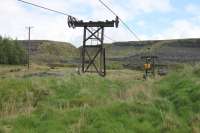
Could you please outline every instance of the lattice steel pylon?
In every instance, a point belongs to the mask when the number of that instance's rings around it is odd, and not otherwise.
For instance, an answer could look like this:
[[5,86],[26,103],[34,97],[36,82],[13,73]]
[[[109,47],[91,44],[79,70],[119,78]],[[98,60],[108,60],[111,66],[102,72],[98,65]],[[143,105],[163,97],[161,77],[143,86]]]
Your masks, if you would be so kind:
[[[88,72],[93,72],[97,73],[101,76],[105,76],[106,74],[106,73],[105,48],[103,47],[104,41],[104,28],[107,27],[114,27],[118,28],[119,23],[119,19],[116,15],[116,19],[111,21],[105,20],[107,21],[99,21],[93,22],[94,21],[85,22],[81,21],[83,20],[75,20],[77,19],[69,15],[68,20],[68,26],[73,28],[80,27],[84,27],[83,38],[83,44],[81,50],[81,69],[83,73]],[[92,40],[97,42],[97,44],[93,45],[88,45],[88,42]],[[89,70],[93,65],[94,70]]]

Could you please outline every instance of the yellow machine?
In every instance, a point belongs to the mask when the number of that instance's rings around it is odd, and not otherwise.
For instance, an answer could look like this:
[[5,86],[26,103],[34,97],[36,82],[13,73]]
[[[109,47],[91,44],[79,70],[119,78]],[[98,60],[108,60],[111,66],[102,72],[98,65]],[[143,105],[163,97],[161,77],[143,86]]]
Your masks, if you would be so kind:
[[150,75],[155,76],[155,69],[156,65],[155,67],[155,62],[158,57],[156,56],[142,56],[141,59],[145,61],[144,64],[143,68],[144,66],[144,78],[147,79],[147,77],[152,76]]
[[151,68],[151,64],[149,64],[145,63],[144,66],[145,71],[146,70],[150,70]]

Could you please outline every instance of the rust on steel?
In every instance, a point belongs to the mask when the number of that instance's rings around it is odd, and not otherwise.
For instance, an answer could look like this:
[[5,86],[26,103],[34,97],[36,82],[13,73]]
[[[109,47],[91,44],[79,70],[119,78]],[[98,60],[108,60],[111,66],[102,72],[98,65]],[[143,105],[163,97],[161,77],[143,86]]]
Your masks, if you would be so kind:
[[[116,19],[111,21],[105,20],[107,21],[91,21],[85,22],[82,20],[78,20],[74,17],[70,16],[68,16],[68,26],[71,28],[82,27],[84,28],[83,35],[83,44],[81,48],[81,69],[83,73],[88,72],[93,72],[97,73],[101,76],[105,76],[106,74],[106,52],[104,46],[103,48],[104,40],[104,28],[107,27],[114,27],[118,28],[119,23],[119,19],[116,15]],[[89,44],[89,42],[96,42],[96,44]]]

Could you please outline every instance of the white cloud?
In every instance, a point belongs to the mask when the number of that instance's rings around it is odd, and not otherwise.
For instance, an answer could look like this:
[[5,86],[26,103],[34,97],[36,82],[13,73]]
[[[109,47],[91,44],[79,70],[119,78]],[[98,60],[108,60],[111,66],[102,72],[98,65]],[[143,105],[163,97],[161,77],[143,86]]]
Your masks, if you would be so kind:
[[[103,0],[104,2],[105,3],[115,11],[122,19],[126,20],[130,20],[134,18],[135,16],[143,13],[160,12],[169,12],[173,10],[173,7],[170,0],[122,0]],[[105,15],[105,9],[107,13],[108,11],[104,6],[104,8],[100,7],[102,6],[100,3],[96,2],[93,3],[94,9],[94,10],[98,12],[103,18]],[[111,14],[110,12],[106,14]],[[92,0],[95,1],[99,1],[97,0]],[[101,13],[102,11],[102,15]]]
[[185,38],[200,38],[200,26],[199,24],[195,24],[195,23],[189,20],[183,19],[185,20],[177,20],[171,23],[170,27],[169,27],[162,32],[162,33],[156,35],[155,34],[153,38],[160,39],[168,39]]
[[199,15],[200,5],[190,4],[189,4],[185,6],[185,9],[188,13],[197,14]]
[[137,5],[133,8],[139,9],[141,11],[146,12],[159,11],[164,12],[168,12],[172,10],[173,8],[171,4],[170,0],[131,0],[132,4],[130,5]]
[[141,20],[137,22],[137,25],[141,27],[144,27],[145,25],[145,21]]
[[[41,9],[26,5],[15,0],[3,0],[0,5],[0,35],[7,35],[12,37],[16,37],[20,39],[27,39],[27,31],[24,27],[30,25],[35,27],[32,31],[32,39],[42,39],[64,41],[68,41],[73,43],[77,46],[81,46],[82,34],[82,28],[72,29],[68,28],[67,23],[67,18]],[[114,19],[114,15],[113,15],[108,11],[96,0],[49,0],[27,0],[27,1],[40,4],[47,7],[66,12],[81,19],[86,20],[97,20]],[[126,21],[131,20],[137,15],[144,13],[159,12],[168,12],[173,9],[170,0],[124,0],[125,2],[118,0],[106,0],[109,5]],[[122,23],[120,29],[106,29],[106,34],[111,37],[115,40],[119,41],[124,40],[134,40],[133,36],[130,35],[127,30],[122,29]],[[110,41],[107,38],[106,41]],[[142,20],[140,24],[142,25]]]

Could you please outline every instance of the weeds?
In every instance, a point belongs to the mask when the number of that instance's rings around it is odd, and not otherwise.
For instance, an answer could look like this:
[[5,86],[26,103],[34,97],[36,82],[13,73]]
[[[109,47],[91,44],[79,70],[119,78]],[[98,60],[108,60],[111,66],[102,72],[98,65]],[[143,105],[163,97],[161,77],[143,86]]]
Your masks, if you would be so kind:
[[119,71],[115,76],[111,75],[116,72],[109,71],[109,77],[105,78],[93,75],[84,75],[80,76],[76,75],[68,75],[64,77],[38,77],[16,78],[6,78],[0,80],[0,133],[42,133],[46,132],[51,133],[120,133],[181,133],[197,133],[200,131],[199,126],[200,121],[199,117],[200,111],[200,87],[196,76],[192,68],[187,68],[178,72],[173,72],[167,76],[157,81],[153,80],[144,81],[139,79],[139,73],[127,70]]

